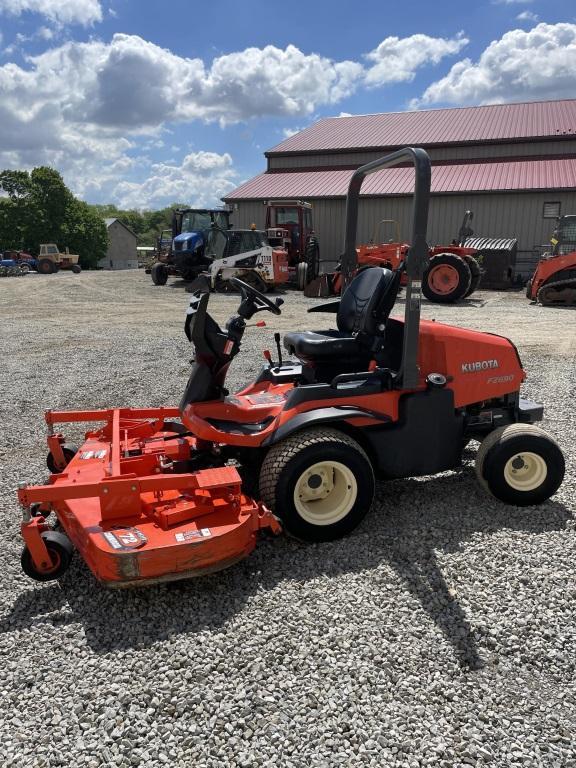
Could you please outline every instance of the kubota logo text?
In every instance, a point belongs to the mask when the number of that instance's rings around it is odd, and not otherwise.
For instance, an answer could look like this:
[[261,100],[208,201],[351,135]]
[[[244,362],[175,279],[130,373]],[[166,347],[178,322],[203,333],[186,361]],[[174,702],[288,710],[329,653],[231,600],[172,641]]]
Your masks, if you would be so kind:
[[495,359],[491,359],[489,360],[485,360],[466,363],[462,363],[462,373],[469,373],[499,368],[499,362]]

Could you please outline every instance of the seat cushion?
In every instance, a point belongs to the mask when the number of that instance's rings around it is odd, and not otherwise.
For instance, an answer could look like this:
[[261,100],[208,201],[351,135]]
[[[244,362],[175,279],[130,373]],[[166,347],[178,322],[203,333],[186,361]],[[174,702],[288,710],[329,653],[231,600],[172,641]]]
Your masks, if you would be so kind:
[[295,354],[301,359],[316,359],[331,358],[342,356],[355,358],[362,354],[355,337],[336,330],[320,331],[288,332],[284,337],[284,346],[291,354]]

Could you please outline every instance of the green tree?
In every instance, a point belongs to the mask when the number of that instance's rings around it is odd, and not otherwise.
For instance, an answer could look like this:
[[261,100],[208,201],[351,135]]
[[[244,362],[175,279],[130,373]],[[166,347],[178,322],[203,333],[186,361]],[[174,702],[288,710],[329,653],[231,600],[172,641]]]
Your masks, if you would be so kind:
[[106,253],[108,240],[106,227],[102,218],[85,203],[75,198],[64,182],[61,175],[54,169],[47,167],[37,167],[32,172],[7,170],[0,172],[0,187],[8,195],[0,203],[0,247],[22,249],[37,255],[41,243],[56,243],[62,250],[66,247],[80,255],[80,263],[85,267],[93,267]]

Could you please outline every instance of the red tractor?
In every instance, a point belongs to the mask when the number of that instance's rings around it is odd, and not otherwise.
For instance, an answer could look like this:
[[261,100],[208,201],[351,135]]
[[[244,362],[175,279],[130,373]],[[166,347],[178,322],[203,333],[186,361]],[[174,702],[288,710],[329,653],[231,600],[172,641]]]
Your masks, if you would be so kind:
[[[411,241],[405,264],[407,283],[403,317],[391,317],[403,272],[374,266],[358,273],[336,301],[314,307],[314,311],[333,314],[335,329],[295,330],[284,335],[284,346],[293,358],[283,361],[278,333],[276,363],[266,351],[267,363],[244,388],[232,395],[225,386],[228,369],[241,350],[242,339],[256,313],[267,311],[280,315],[282,302],[233,277],[241,296],[237,310],[222,329],[208,311],[209,288],[193,293],[184,329],[195,350],[190,372],[179,406],[47,412],[50,481],[40,486],[21,485],[17,495],[22,508],[23,571],[40,582],[58,578],[67,569],[75,548],[101,583],[118,587],[190,577],[228,567],[252,552],[262,529],[277,533],[283,528],[301,541],[330,541],[350,534],[371,510],[378,478],[428,477],[461,466],[464,448],[471,439],[480,441],[475,470],[481,488],[502,502],[522,507],[542,503],[556,492],[564,476],[564,457],[557,443],[532,423],[541,419],[544,407],[519,396],[525,373],[515,345],[505,337],[420,319],[420,285],[428,254],[426,238],[431,165],[425,150],[407,148],[356,169],[349,186],[343,274],[346,281],[356,260],[356,228],[360,187],[367,173],[411,161],[416,176]],[[68,422],[94,422],[79,450],[68,445],[53,426]]]
[[318,276],[319,270],[320,253],[318,239],[313,229],[312,212],[312,205],[306,202],[298,201],[268,201],[266,213],[266,230],[269,244],[276,248],[282,248],[288,253],[289,279],[290,283],[301,290]]
[[553,247],[551,254],[547,254],[540,260],[534,273],[526,288],[527,297],[545,306],[554,305],[561,305],[576,306],[576,215],[567,215],[559,218],[551,242]]

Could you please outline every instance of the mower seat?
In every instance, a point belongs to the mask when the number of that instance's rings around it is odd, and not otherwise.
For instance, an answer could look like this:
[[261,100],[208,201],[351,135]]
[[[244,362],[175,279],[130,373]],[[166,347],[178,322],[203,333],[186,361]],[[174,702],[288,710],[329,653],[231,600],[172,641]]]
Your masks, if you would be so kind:
[[400,283],[400,273],[379,267],[371,267],[358,273],[342,296],[337,313],[337,330],[293,332],[284,335],[284,346],[291,354],[295,354],[302,362],[311,363],[340,358],[344,367],[355,366],[370,359],[372,343],[375,337],[384,337],[385,324],[396,299]]

